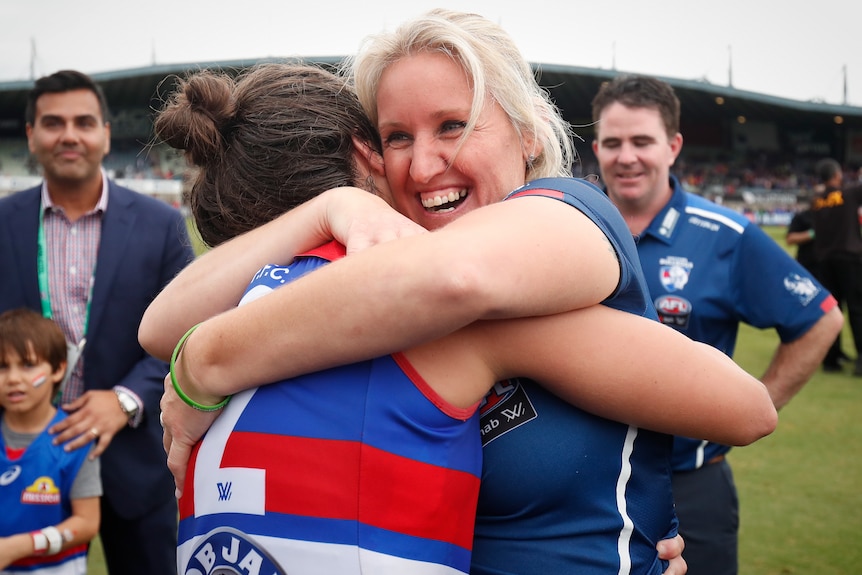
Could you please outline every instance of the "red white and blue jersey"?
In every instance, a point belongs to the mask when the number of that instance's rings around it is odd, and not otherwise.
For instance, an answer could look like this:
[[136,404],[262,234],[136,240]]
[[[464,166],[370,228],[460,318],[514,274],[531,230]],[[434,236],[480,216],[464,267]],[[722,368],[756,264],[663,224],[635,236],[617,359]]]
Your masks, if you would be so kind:
[[[178,563],[180,575],[210,573],[221,566],[234,572],[305,574],[456,574],[468,572],[481,464],[481,450],[477,409],[461,409],[448,404],[434,392],[400,353],[255,388],[235,395],[193,453],[180,506]],[[267,266],[255,276],[243,303],[327,263],[331,253],[324,257],[300,257],[289,267]]]
[[[581,575],[661,574],[668,564],[657,558],[656,542],[676,535],[677,525],[671,490],[671,437],[595,416],[569,405],[531,381],[519,379],[498,383],[481,406],[484,461],[471,570],[472,575],[506,574],[541,575],[569,573]],[[602,303],[610,307],[656,320],[639,262],[634,241],[620,214],[600,189],[584,180],[554,178],[537,180],[512,193],[506,201],[527,195],[557,198],[584,213],[603,230],[620,259],[621,280],[614,294]],[[661,361],[657,358],[642,358],[646,361]]]
[[[66,414],[59,409],[50,424],[24,451],[20,457],[13,459],[8,457],[5,443],[0,435],[0,510],[0,537],[26,532],[36,531],[49,526],[54,526],[71,516],[72,512],[69,494],[80,469],[89,453],[89,449],[78,449],[66,453],[61,445],[52,445],[52,437],[46,430],[66,418]],[[24,558],[6,567],[0,574],[57,575],[82,575],[86,573],[87,562],[86,557],[87,545],[79,545],[56,554]]]
[[[782,342],[790,342],[801,336],[836,305],[836,301],[808,271],[790,256],[767,234],[741,214],[684,191],[677,179],[671,175],[673,194],[667,205],[654,219],[638,240],[637,247],[651,295],[661,320],[696,341],[706,343],[733,357],[740,321],[761,329],[775,328]],[[714,457],[728,452],[731,447],[695,439],[676,437],[673,462],[675,472],[698,468]]]

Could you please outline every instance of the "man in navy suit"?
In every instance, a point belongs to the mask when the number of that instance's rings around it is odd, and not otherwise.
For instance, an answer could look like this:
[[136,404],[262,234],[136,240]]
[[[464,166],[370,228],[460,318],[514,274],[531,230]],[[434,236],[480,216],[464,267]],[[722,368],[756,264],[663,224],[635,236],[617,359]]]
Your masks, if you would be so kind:
[[26,129],[30,152],[43,168],[44,184],[0,199],[0,311],[26,305],[59,322],[69,343],[70,365],[60,404],[71,416],[49,430],[67,449],[92,448],[92,456],[100,456],[104,493],[100,534],[111,575],[176,574],[177,509],[172,478],[166,464],[159,421],[159,402],[168,365],[146,354],[138,343],[137,332],[142,314],[155,295],[194,257],[181,213],[164,203],[122,187],[107,178],[100,164],[111,148],[107,105],[101,89],[87,76],[75,71],[61,71],[37,80],[26,105]]

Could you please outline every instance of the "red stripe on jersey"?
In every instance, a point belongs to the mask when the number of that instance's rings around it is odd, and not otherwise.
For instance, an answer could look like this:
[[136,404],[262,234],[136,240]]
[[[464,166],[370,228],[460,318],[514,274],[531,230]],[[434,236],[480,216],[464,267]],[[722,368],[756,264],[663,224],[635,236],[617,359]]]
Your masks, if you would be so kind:
[[75,555],[86,554],[88,549],[88,544],[81,544],[76,546],[66,549],[56,554],[50,555],[32,556],[26,557],[12,563],[11,565],[18,567],[33,567],[43,565],[47,567],[57,564]]
[[822,301],[820,305],[821,309],[824,313],[828,313],[828,312],[838,305],[838,301],[831,295]]
[[480,479],[465,472],[427,464],[389,453],[366,445],[364,449],[362,494],[364,522],[398,532],[451,543],[466,549],[471,550]]
[[271,512],[338,519],[356,519],[357,509],[359,443],[234,431],[227,442],[222,459],[222,467],[261,468],[266,470],[266,511]]
[[[335,519],[358,520],[365,524],[404,534],[443,541],[471,549],[479,482],[479,478],[468,473],[428,464],[354,442],[234,431],[228,439],[221,466],[266,469],[266,511],[271,512]],[[182,499],[194,499],[188,482]],[[192,509],[181,504],[181,516],[186,517]],[[194,476],[191,466],[188,476]]]
[[506,200],[520,197],[531,196],[549,197],[557,199],[562,199],[566,196],[564,193],[558,190],[540,189],[531,189],[511,194]]
[[202,441],[198,441],[193,448],[190,456],[183,487],[183,496],[178,500],[179,515],[182,520],[195,514],[194,506],[194,482],[196,462]]
[[482,400],[467,408],[462,408],[455,406],[448,402],[433,389],[411,363],[403,353],[397,352],[392,354],[392,358],[401,369],[407,377],[408,376],[415,386],[435,407],[448,416],[461,421],[467,421],[477,410]]
[[331,262],[340,259],[346,255],[346,250],[345,246],[334,240],[321,246],[298,255],[297,257],[310,256],[315,256]]

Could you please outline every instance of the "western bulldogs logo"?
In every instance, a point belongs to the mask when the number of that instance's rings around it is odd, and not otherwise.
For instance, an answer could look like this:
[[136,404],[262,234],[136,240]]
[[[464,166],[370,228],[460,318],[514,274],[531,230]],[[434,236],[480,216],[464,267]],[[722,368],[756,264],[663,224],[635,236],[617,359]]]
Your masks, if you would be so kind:
[[248,536],[237,530],[225,527],[216,529],[207,534],[194,551],[183,572],[185,575],[288,575],[268,553]]
[[670,295],[665,295],[656,299],[654,303],[661,322],[665,324],[680,329],[687,328],[692,310],[692,305],[689,300],[678,296]]
[[790,273],[784,280],[784,286],[790,293],[796,295],[804,306],[807,305],[819,294],[820,290],[813,282],[810,278],[801,276],[795,273]]
[[672,256],[660,259],[659,278],[662,285],[667,291],[672,292],[683,289],[687,285],[693,265],[687,258]]

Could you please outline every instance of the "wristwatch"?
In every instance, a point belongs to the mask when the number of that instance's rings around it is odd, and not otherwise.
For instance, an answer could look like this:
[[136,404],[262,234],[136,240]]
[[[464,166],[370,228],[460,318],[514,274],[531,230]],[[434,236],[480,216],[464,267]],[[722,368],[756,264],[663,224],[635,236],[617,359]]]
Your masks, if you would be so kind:
[[115,390],[121,409],[128,418],[130,424],[137,414],[139,407],[134,398],[128,393],[122,390],[116,389]]

